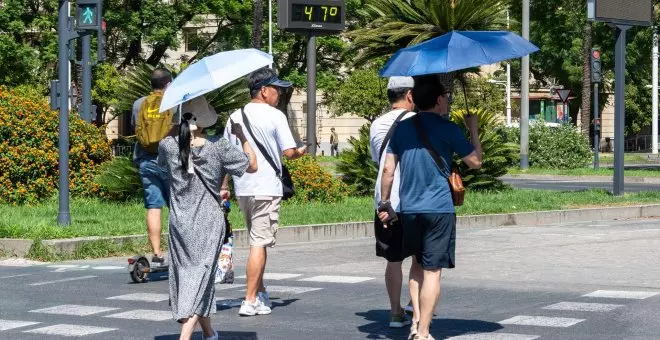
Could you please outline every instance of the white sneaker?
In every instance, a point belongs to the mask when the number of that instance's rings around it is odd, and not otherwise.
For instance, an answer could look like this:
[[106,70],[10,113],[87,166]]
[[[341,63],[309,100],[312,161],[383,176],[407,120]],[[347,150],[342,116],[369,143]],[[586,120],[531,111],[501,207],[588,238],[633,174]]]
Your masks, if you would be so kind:
[[240,316],[249,316],[262,315],[266,315],[271,313],[271,309],[264,305],[263,301],[257,298],[254,303],[250,303],[246,300],[242,301],[239,313]]
[[258,292],[257,298],[261,300],[265,306],[272,309],[272,303],[269,298],[269,295],[267,291],[263,292]]
[[204,340],[219,340],[219,336],[217,332],[218,331],[214,331],[214,335],[210,337],[205,337]]

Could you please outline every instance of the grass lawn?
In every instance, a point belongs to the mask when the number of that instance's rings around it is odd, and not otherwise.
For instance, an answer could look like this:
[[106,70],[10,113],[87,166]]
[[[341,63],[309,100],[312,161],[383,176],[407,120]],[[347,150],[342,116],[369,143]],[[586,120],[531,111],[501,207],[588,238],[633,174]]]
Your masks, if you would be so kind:
[[[513,175],[519,175],[523,174],[534,175],[546,175],[569,176],[613,176],[613,169],[605,168],[600,168],[597,172],[592,168],[586,168],[562,170],[554,169],[548,169],[530,168],[523,171],[516,167],[513,167],[508,169],[508,174]],[[648,169],[626,169],[623,175],[631,177],[660,177],[660,167],[658,170]]]
[[[126,203],[110,203],[92,199],[73,199],[71,203],[72,226],[65,228],[56,227],[57,201],[53,199],[42,204],[30,206],[16,206],[0,205],[0,238],[16,238],[49,239],[89,236],[104,236],[145,234],[144,217],[144,210],[140,202]],[[593,206],[626,205],[645,203],[660,203],[660,192],[646,192],[618,197],[614,197],[603,190],[595,190],[579,192],[567,192],[536,190],[508,190],[498,193],[469,192],[466,197],[465,205],[457,210],[458,215],[469,215],[548,210]],[[336,204],[304,204],[285,202],[281,211],[281,221],[283,226],[344,222],[367,221],[373,219],[373,200],[367,197],[359,198],[352,197]],[[232,205],[230,220],[235,229],[244,228],[244,222],[237,205]],[[167,230],[165,222],[163,230]]]
[[[624,153],[624,163],[627,162],[637,163],[644,162],[648,162],[649,160],[646,153]],[[614,162],[614,153],[599,153],[599,162],[612,163]]]

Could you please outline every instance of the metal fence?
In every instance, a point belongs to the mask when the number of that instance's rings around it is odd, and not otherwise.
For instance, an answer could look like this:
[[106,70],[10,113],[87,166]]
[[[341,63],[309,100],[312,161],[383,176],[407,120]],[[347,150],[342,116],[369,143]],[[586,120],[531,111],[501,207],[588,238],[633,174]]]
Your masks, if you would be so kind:
[[625,152],[650,152],[652,148],[652,135],[638,135],[638,136],[626,138],[625,142],[624,147]]
[[132,157],[133,152],[134,150],[134,146],[132,145],[113,145],[112,148],[113,155],[115,156]]

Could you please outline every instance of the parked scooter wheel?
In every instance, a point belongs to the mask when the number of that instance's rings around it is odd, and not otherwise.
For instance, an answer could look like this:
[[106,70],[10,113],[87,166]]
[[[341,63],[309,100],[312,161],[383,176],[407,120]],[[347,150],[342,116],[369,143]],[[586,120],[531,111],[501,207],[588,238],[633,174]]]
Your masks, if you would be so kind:
[[148,275],[150,271],[150,265],[148,260],[144,257],[140,257],[135,263],[131,272],[130,271],[131,279],[136,283],[146,283]]

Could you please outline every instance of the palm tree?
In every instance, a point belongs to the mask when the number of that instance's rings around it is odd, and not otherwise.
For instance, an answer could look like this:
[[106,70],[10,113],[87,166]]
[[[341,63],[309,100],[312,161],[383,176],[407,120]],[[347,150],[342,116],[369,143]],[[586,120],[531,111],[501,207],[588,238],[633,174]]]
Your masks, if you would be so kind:
[[[506,2],[501,0],[367,0],[365,5],[364,14],[371,20],[366,27],[352,31],[348,34],[353,40],[353,48],[359,52],[354,62],[358,67],[378,58],[388,57],[401,48],[416,44],[441,35],[454,30],[483,30],[502,29],[506,27]],[[451,89],[455,74],[447,74],[444,83]]]
[[589,137],[591,122],[591,65],[592,31],[592,26],[591,22],[587,22],[584,27],[583,36],[582,56],[583,70],[582,95],[581,98],[581,131],[583,135]]
[[253,6],[253,19],[252,42],[252,47],[257,49],[261,49],[262,43],[262,31],[263,25],[264,5],[263,0],[255,0]]

